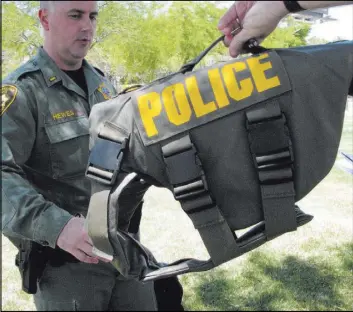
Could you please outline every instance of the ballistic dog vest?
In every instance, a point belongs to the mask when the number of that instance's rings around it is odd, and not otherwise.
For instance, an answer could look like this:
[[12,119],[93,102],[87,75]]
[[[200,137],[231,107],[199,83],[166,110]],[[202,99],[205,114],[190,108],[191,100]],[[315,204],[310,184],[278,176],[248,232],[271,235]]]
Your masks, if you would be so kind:
[[[310,221],[313,217],[300,210],[296,203],[310,192],[330,171],[336,159],[343,125],[345,106],[353,75],[353,41],[348,41],[319,45],[280,49],[265,49],[260,47],[245,56],[193,71],[194,67],[220,39],[196,58],[182,67],[179,71],[133,90],[127,90],[112,99],[94,106],[90,115],[90,155],[86,173],[92,182],[92,193],[86,223],[96,254],[110,259],[123,276],[146,281],[192,272],[209,270],[256,248],[265,243]],[[127,230],[135,209],[141,202],[146,191],[152,185],[169,189],[197,229],[210,256],[207,261],[189,258],[166,264],[159,263],[148,249]],[[235,230],[251,228],[238,238]]]

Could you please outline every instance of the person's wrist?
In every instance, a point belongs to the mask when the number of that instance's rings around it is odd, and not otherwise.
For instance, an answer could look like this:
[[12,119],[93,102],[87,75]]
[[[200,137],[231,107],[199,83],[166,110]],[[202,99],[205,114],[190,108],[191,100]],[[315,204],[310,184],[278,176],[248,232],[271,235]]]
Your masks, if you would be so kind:
[[74,222],[74,219],[79,217],[77,217],[72,215],[71,216],[67,221],[62,227],[58,234],[57,235],[55,243],[55,247],[56,246],[60,248],[59,244],[60,246],[62,241],[63,236],[61,235],[66,227],[69,226],[70,223]]
[[280,19],[284,18],[284,17],[290,13],[287,9],[283,2],[284,1],[268,1],[269,3],[269,8],[272,12],[274,14]]

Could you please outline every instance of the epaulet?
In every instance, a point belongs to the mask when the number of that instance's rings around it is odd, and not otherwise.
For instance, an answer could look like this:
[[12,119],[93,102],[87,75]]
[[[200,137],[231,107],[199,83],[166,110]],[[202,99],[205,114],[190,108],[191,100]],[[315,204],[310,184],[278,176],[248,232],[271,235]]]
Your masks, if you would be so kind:
[[105,76],[105,75],[103,71],[98,68],[93,66],[96,71],[97,69],[97,72],[103,76],[104,78]]
[[8,81],[9,82],[13,82],[15,83],[19,78],[28,73],[36,71],[40,69],[37,64],[33,59],[31,59],[19,67],[14,71],[7,76],[4,80]]

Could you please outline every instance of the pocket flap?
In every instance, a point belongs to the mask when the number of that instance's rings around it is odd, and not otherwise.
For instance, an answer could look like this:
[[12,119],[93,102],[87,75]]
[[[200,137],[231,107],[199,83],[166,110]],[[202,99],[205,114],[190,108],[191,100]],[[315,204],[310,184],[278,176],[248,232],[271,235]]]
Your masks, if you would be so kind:
[[87,117],[84,117],[54,125],[45,125],[45,129],[51,143],[57,143],[61,142],[77,137],[85,135],[89,135],[89,123]]

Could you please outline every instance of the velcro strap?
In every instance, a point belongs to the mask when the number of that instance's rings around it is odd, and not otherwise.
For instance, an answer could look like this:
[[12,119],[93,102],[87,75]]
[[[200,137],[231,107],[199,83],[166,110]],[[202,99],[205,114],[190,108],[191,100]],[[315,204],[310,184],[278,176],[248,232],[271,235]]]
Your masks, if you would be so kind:
[[292,166],[293,162],[293,156],[290,138],[285,116],[281,111],[278,102],[275,100],[263,106],[252,109],[246,112],[247,122],[246,127],[248,131],[249,144],[258,175],[261,192],[262,206],[264,215],[266,234],[267,238],[271,239],[286,232],[296,230],[297,226],[295,208],[295,195]]
[[212,262],[216,265],[223,263],[234,257],[234,254],[241,254],[236,243],[236,237],[224,218],[220,210],[213,200],[209,191],[201,162],[198,156],[195,148],[190,139],[189,134],[179,139],[174,141],[162,147],[163,156],[166,164],[166,168],[170,183],[173,185],[173,191],[175,199],[179,200],[182,208],[188,215],[199,232],[202,239],[211,257]]
[[[284,125],[286,121],[284,117],[280,116],[276,119],[269,119],[252,124],[248,124],[248,130],[251,136],[250,147],[254,154],[258,156],[262,156],[282,151],[289,147],[289,135],[287,130]],[[263,143],[266,142],[266,144]]]
[[282,234],[297,229],[297,224],[294,199],[295,193],[292,181],[285,183],[274,185],[261,185],[261,189],[262,201],[264,209],[264,215],[266,231],[266,235],[271,239]]
[[90,153],[86,172],[86,176],[91,179],[91,196],[86,219],[85,224],[86,229],[93,243],[93,253],[101,257],[111,260],[113,259],[114,251],[109,239],[108,216],[108,209],[109,199],[112,187],[115,182],[120,171],[121,164],[123,160],[123,154],[128,142],[128,135],[115,127],[111,123],[107,121],[102,128]]
[[87,214],[85,221],[85,227],[88,234],[92,241],[93,245],[93,253],[104,258],[111,260],[113,259],[114,252],[109,240],[108,225],[108,204],[110,192],[110,187],[100,184],[92,180],[92,193]]

